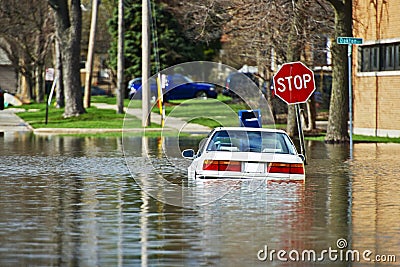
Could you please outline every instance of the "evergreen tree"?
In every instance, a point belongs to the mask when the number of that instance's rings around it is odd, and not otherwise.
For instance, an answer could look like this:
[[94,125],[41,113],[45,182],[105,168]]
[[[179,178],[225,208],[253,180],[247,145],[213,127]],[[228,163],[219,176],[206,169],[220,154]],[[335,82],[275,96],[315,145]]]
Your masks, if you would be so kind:
[[[151,29],[152,33],[151,48],[151,73],[155,74],[157,70],[156,62],[159,62],[159,71],[168,67],[185,62],[199,60],[211,60],[214,54],[214,50],[203,43],[188,39],[183,32],[183,27],[177,21],[169,10],[167,4],[157,1],[152,1],[151,6],[152,12],[152,25]],[[141,76],[141,1],[133,0],[125,0],[125,15],[124,19],[125,25],[125,75],[128,79]],[[117,10],[115,10],[113,18],[109,22],[109,30],[114,40],[111,45],[110,53],[110,66],[115,70],[117,65]],[[155,50],[159,51],[156,59]]]

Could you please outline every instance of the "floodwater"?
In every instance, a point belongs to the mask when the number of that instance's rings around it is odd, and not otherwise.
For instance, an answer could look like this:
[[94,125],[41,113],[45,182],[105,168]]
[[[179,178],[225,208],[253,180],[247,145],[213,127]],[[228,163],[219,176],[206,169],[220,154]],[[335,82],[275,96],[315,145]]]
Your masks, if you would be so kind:
[[[381,266],[397,266],[400,261],[400,178],[400,144],[354,144],[354,160],[348,160],[349,151],[348,146],[325,144],[321,142],[306,142],[308,161],[305,183],[231,183],[192,184],[186,180],[186,168],[189,162],[180,157],[180,149],[196,146],[200,139],[192,137],[180,138],[150,138],[144,137],[112,138],[46,137],[19,134],[0,136],[0,266]],[[154,176],[169,182],[168,190],[154,183]],[[176,187],[185,198],[185,202],[177,202]]]

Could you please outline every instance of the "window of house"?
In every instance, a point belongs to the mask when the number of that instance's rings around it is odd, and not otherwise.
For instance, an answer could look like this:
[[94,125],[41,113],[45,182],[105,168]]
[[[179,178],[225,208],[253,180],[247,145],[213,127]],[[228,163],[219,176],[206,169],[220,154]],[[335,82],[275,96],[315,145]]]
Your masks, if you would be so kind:
[[384,62],[383,63],[383,70],[394,70],[394,45],[387,45],[382,48]]
[[366,72],[370,71],[371,70],[370,65],[370,47],[362,47],[361,53],[362,55],[361,71]]
[[380,69],[380,61],[379,48],[378,46],[374,46],[371,48],[370,55],[370,70],[373,71],[379,71]]
[[394,44],[394,66],[395,70],[400,70],[400,44],[396,44],[395,46]]
[[318,36],[318,38],[313,45],[313,55],[314,65],[317,66],[323,66],[328,65],[328,50],[329,52],[328,43],[328,39],[326,36],[322,35],[323,36]]
[[389,43],[387,44],[382,44],[361,46],[359,51],[360,59],[360,71],[363,72],[388,71],[396,70],[400,70],[400,43]]

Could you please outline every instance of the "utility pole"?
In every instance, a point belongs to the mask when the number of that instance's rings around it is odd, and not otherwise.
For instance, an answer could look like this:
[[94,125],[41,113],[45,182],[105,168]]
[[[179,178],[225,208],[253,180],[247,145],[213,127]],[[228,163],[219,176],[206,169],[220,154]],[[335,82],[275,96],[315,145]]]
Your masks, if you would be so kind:
[[149,14],[149,0],[142,0],[142,126],[145,127],[149,126],[151,121],[150,112],[150,86],[148,82],[150,73],[150,37]]
[[97,19],[99,0],[92,0],[92,11],[91,24],[89,40],[86,67],[85,85],[84,94],[84,107],[86,108],[90,107],[91,89],[93,65],[94,47],[96,31]]
[[119,0],[118,9],[118,49],[117,76],[117,95],[116,93],[117,101],[117,112],[118,114],[122,114],[124,112],[123,107],[124,107],[123,103],[124,97],[124,2],[123,0]]

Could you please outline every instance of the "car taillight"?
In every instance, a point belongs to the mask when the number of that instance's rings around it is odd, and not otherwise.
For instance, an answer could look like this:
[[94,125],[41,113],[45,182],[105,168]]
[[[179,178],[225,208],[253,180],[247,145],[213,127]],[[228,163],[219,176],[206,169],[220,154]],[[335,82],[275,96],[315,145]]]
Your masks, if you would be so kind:
[[219,169],[219,161],[209,160],[205,160],[203,163],[203,170],[207,170],[218,171]]
[[278,173],[297,174],[304,174],[304,165],[301,163],[286,163],[272,162],[268,164],[267,168],[267,172],[270,173]]
[[241,172],[241,162],[237,161],[233,161],[215,160],[205,160],[203,163],[203,170],[223,171],[230,171],[237,172]]

